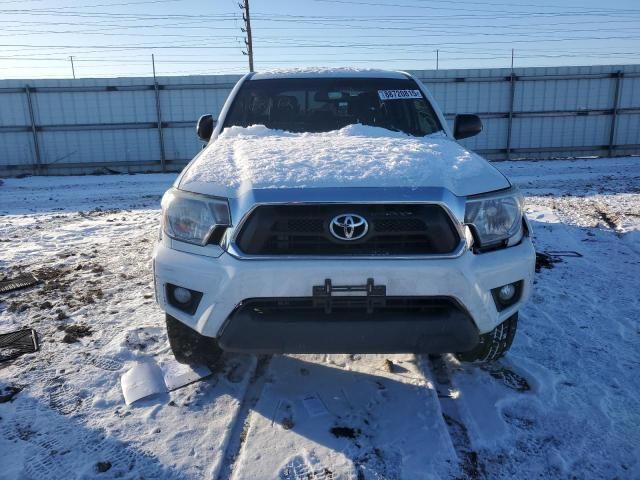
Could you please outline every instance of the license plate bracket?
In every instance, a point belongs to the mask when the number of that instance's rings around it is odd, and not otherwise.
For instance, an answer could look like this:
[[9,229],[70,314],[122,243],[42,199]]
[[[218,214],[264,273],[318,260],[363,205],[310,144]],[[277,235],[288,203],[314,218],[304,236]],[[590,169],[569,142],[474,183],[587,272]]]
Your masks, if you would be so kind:
[[323,307],[325,314],[331,314],[335,305],[335,301],[336,297],[342,297],[334,294],[338,293],[343,293],[362,292],[366,294],[362,296],[365,301],[366,309],[367,313],[371,314],[376,307],[384,307],[386,303],[386,285],[375,285],[374,278],[368,278],[365,285],[333,285],[331,279],[325,279],[324,284],[313,286],[312,291],[313,307]]

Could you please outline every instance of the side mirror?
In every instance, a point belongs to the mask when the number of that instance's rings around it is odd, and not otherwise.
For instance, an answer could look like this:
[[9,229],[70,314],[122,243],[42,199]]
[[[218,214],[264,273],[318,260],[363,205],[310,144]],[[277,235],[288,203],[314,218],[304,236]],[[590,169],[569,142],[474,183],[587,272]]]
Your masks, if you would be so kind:
[[458,140],[474,136],[480,133],[483,128],[481,120],[477,115],[469,114],[459,114],[461,115],[456,115],[454,125],[454,138]]
[[214,126],[214,120],[211,114],[203,115],[198,120],[196,128],[198,137],[203,141],[208,142],[213,134]]

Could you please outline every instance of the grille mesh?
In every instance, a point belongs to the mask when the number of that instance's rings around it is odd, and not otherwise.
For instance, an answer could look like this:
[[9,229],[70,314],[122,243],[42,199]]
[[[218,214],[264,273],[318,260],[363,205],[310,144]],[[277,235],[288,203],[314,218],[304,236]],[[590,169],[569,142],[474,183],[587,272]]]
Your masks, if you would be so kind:
[[[302,205],[265,205],[257,207],[241,227],[236,240],[238,248],[245,254],[258,255],[381,255],[416,255],[445,254],[453,252],[460,242],[459,236],[447,213],[439,205],[427,204],[393,204],[389,205],[371,204],[306,204]],[[353,241],[347,241],[335,238],[329,230],[329,224],[334,217],[346,213],[356,214],[365,218],[369,225],[369,231],[363,238]]]

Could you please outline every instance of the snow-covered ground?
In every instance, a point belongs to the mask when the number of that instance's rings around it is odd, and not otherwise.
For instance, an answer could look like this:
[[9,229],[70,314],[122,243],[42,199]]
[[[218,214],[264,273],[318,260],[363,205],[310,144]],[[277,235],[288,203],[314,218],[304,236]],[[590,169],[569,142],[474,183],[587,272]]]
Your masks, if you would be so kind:
[[431,358],[408,355],[300,355],[265,357],[229,355],[209,379],[126,406],[120,388],[120,377],[135,362],[151,357],[161,365],[171,359],[163,327],[163,315],[153,302],[150,254],[157,234],[160,197],[175,175],[96,176],[5,179],[0,187],[0,278],[33,271],[45,280],[39,287],[0,295],[0,333],[31,325],[41,334],[42,350],[0,367],[0,479],[109,478],[360,479],[486,478],[640,478],[640,158],[621,158],[583,161],[511,162],[496,164],[524,190],[539,252],[573,251],[581,256],[558,256],[539,271],[534,296],[521,313],[519,328],[512,350],[505,359],[492,366],[461,365],[451,356]]

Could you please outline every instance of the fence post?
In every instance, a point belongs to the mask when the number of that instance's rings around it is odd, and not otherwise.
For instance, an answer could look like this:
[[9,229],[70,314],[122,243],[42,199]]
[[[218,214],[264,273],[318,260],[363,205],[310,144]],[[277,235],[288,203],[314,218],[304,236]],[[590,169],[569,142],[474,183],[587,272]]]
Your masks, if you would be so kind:
[[159,86],[156,78],[155,63],[154,55],[152,53],[152,59],[153,73],[155,96],[156,107],[157,121],[157,125],[159,136],[160,150],[161,162],[161,166],[162,172],[166,172],[166,162],[164,140],[162,124],[162,119],[160,99]]
[[512,131],[513,111],[514,103],[515,87],[516,77],[512,71],[509,78],[510,84],[510,97],[508,119],[507,134],[506,155],[506,159],[509,160],[511,159],[511,149]]
[[614,90],[613,106],[612,111],[612,116],[611,120],[609,141],[608,150],[608,154],[610,158],[612,156],[615,142],[617,119],[621,87],[622,80],[624,75],[622,71],[618,70],[614,75],[616,79]]
[[25,85],[24,89],[26,94],[29,114],[31,126],[32,135],[34,144],[34,149],[36,161],[36,172],[40,174],[41,164],[41,157],[38,139],[34,111],[32,102],[31,93],[29,85]]

